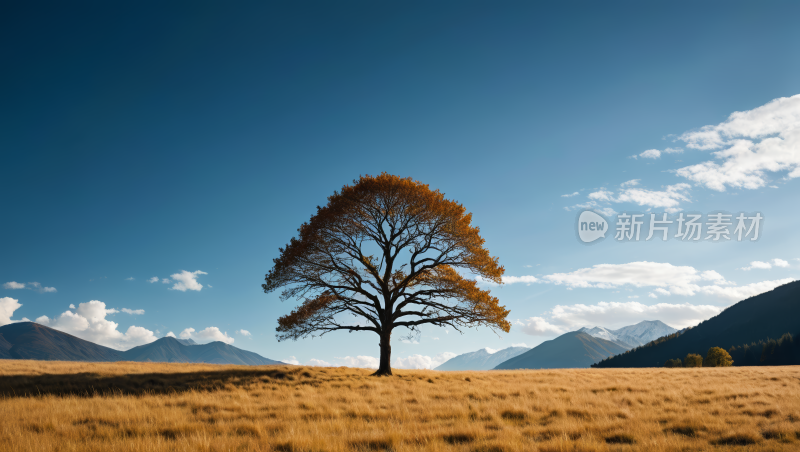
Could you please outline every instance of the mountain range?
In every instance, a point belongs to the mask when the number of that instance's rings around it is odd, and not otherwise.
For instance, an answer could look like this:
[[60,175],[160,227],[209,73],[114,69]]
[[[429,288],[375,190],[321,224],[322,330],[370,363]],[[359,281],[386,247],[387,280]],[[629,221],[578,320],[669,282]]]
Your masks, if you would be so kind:
[[615,330],[610,330],[602,327],[582,328],[578,331],[584,332],[595,337],[611,341],[630,349],[650,342],[661,337],[669,335],[679,331],[659,321],[642,321],[640,323]]
[[545,342],[532,349],[524,347],[511,347],[492,353],[487,348],[459,355],[447,361],[434,369],[450,371],[529,368],[533,369],[546,368],[559,368],[588,367],[598,361],[647,343],[655,339],[677,332],[677,330],[659,321],[643,321],[639,323],[614,330],[602,327],[582,328]]
[[91,361],[100,362],[121,360],[121,352],[73,336],[42,325],[30,322],[19,322],[10,324],[0,327],[0,358],[9,359],[52,360],[75,361]]
[[470,352],[454,357],[434,369],[444,371],[479,370],[488,370],[492,369],[503,362],[530,350],[530,348],[524,347],[510,347],[491,353],[486,349],[482,349],[475,352]]
[[243,350],[225,343],[218,341],[200,345],[186,345],[179,340],[171,337],[165,337],[148,344],[142,345],[121,353],[123,361],[151,362],[209,363],[218,364],[262,365],[285,364],[283,363],[265,358],[255,353]]
[[218,341],[200,345],[190,339],[178,339],[171,337],[165,337],[148,344],[138,346],[126,351],[120,351],[96,344],[39,324],[30,322],[19,322],[0,327],[0,359],[22,359],[72,361],[110,362],[119,361],[199,363],[261,365],[284,364]]
[[497,365],[494,369],[500,370],[517,369],[582,368],[589,367],[600,360],[626,351],[629,348],[614,342],[593,336],[581,331],[573,331],[562,335],[552,340],[546,341],[530,350]]
[[668,359],[684,358],[689,353],[705,355],[710,347],[720,347],[727,350],[733,347],[753,343],[770,338],[777,339],[787,333],[797,335],[800,331],[800,281],[795,281],[734,304],[716,316],[693,327],[652,342],[596,364],[595,367],[662,367]]

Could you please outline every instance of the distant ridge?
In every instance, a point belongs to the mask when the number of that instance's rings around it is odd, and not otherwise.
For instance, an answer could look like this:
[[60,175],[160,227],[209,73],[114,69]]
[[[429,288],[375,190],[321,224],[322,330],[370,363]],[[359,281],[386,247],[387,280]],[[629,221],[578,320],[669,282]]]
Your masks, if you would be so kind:
[[219,341],[203,344],[186,345],[179,340],[171,337],[164,337],[151,343],[138,346],[121,353],[122,360],[144,362],[168,362],[191,363],[233,364],[248,365],[262,365],[285,364],[283,363],[265,358],[255,353],[242,350]]
[[550,341],[546,341],[530,350],[506,361],[498,365],[494,369],[539,369],[562,368],[586,368],[600,360],[625,351],[627,348],[605,339],[595,337],[580,331],[574,331],[562,335]]
[[122,352],[96,344],[33,322],[20,322],[10,324],[0,327],[0,358],[5,359],[58,360],[65,361],[115,361],[120,359]]
[[136,347],[124,352],[116,350],[87,341],[57,330],[32,322],[19,322],[0,327],[0,359],[19,359],[98,362],[132,361],[139,362],[167,362],[260,365],[285,364],[221,342],[214,342],[200,345],[190,339],[178,339],[171,337],[165,337],[148,344]]
[[674,334],[597,363],[595,367],[662,367],[668,359],[682,359],[689,353],[705,355],[710,347],[721,347],[725,349],[770,338],[777,339],[786,333],[797,334],[800,330],[800,281],[795,281],[734,304],[716,316],[678,334]]
[[518,355],[530,350],[530,348],[524,347],[510,347],[491,353],[484,349],[459,355],[447,361],[433,370],[448,371],[475,370],[488,370],[492,369],[499,364]]

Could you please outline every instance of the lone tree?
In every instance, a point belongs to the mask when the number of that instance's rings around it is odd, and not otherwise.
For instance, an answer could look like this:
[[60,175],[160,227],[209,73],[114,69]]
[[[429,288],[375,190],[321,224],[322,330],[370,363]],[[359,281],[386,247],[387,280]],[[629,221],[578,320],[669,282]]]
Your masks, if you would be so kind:
[[676,368],[683,367],[683,365],[680,359],[670,359],[665,362],[665,367],[668,368]]
[[705,360],[703,363],[703,367],[727,367],[732,366],[733,360],[729,353],[725,350],[719,347],[711,347],[708,352]]
[[702,355],[689,353],[685,358],[683,362],[685,367],[703,367],[703,359]]
[[479,228],[471,225],[471,215],[457,202],[445,199],[444,194],[412,179],[383,173],[377,176],[364,176],[330,196],[327,204],[298,229],[299,235],[280,251],[262,286],[266,294],[282,287],[281,300],[296,299],[302,303],[290,313],[278,319],[277,336],[279,341],[321,335],[337,330],[373,332],[379,336],[380,355],[379,368],[373,375],[391,375],[391,338],[394,328],[405,328],[410,337],[418,335],[420,325],[449,326],[461,333],[461,328],[483,326],[508,332],[511,324],[505,319],[509,312],[489,291],[478,287],[476,281],[463,276],[462,271],[500,285],[504,269],[484,246]]

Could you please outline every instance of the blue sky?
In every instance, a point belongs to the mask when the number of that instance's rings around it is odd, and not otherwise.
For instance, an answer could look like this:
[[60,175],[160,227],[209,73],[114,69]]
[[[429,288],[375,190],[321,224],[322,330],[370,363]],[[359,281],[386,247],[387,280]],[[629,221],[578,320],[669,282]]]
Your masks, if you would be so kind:
[[[677,327],[694,323],[739,300],[800,276],[797,199],[800,179],[800,64],[799,4],[790,2],[640,2],[535,4],[531,2],[310,2],[165,5],[147,2],[135,5],[6,3],[0,15],[0,50],[5,67],[0,95],[0,186],[2,254],[0,261],[0,323],[29,318],[122,349],[174,332],[205,341],[220,338],[273,359],[363,365],[378,356],[377,338],[362,332],[279,344],[275,339],[276,319],[293,308],[259,287],[276,254],[334,190],[362,175],[384,171],[421,180],[464,204],[508,275],[527,279],[492,290],[511,311],[512,333],[496,335],[487,330],[425,329],[418,344],[396,342],[392,352],[398,366],[430,366],[451,354],[523,343],[531,346],[583,325],[615,327],[657,318]],[[587,247],[576,240],[575,219],[584,207],[606,212],[759,212],[765,217],[759,241],[686,243],[678,240],[619,243],[611,237]]]

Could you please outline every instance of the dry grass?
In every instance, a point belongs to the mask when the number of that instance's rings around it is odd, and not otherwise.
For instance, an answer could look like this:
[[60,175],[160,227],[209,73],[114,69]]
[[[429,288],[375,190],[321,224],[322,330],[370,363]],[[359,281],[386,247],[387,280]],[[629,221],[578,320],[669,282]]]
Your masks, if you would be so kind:
[[251,367],[181,364],[103,363],[96,364],[0,360],[0,450],[119,451],[227,451],[252,450],[297,451],[532,451],[699,451],[703,450],[790,451],[800,449],[800,368],[607,369],[473,372],[396,371],[397,377],[369,378],[369,371],[349,368]]

